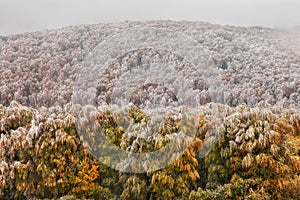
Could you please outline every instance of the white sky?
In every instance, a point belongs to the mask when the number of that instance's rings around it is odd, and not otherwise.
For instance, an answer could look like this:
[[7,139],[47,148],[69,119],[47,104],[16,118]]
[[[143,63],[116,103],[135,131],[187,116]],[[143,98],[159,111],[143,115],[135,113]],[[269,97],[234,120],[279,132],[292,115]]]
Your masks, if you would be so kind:
[[246,26],[257,25],[271,27],[287,27],[300,25],[300,0],[0,0],[0,35],[5,35],[23,32],[54,28],[78,24],[86,24],[104,22],[110,22],[130,20],[143,20],[162,19],[183,20],[202,21],[223,24],[228,24]]

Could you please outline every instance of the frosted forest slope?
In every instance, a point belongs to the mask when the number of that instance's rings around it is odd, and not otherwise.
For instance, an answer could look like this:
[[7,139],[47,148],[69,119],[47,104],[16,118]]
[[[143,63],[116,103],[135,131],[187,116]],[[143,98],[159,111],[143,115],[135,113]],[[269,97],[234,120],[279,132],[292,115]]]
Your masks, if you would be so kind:
[[[211,86],[211,80],[216,78],[213,72],[211,77],[200,76],[195,81],[199,85],[194,88],[199,95],[199,103],[204,104],[214,101],[232,106],[236,106],[243,103],[253,106],[257,105],[261,100],[271,104],[285,107],[300,108],[300,57],[295,48],[296,44],[291,39],[287,40],[285,31],[259,27],[245,27],[223,26],[200,22],[150,21],[148,22],[129,22],[75,26],[52,30],[48,30],[5,37],[0,37],[0,103],[7,106],[13,100],[27,106],[37,107],[58,105],[62,106],[71,101],[76,76],[82,67],[82,62],[90,51],[94,49],[100,43],[110,37],[128,30],[142,29],[147,27],[158,28],[166,28],[171,31],[179,31],[197,41],[199,47],[208,55],[207,59],[209,64],[202,73],[209,74],[212,70],[217,73],[221,82],[217,88]],[[117,83],[109,80],[102,80],[103,86],[100,79],[97,88],[97,98],[94,103],[102,103],[99,99],[106,100],[110,98],[106,96],[112,88],[108,86]],[[167,55],[161,59],[169,59]]]

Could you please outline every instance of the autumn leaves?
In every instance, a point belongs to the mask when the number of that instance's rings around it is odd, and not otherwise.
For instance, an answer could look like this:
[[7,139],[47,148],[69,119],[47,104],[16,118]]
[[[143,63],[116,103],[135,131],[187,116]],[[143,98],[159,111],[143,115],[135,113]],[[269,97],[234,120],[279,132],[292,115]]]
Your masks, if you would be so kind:
[[[1,107],[0,112],[1,126],[0,149],[0,196],[5,199],[24,198],[57,198],[67,195],[73,195],[79,198],[110,199],[116,198],[129,199],[237,199],[241,198],[246,199],[295,199],[299,197],[300,169],[300,116],[298,110],[290,110],[268,107],[261,107],[253,108],[243,105],[233,108],[221,105],[219,109],[224,111],[224,123],[218,128],[214,136],[215,144],[210,152],[203,157],[198,156],[206,140],[204,136],[213,124],[208,111],[195,116],[193,130],[195,139],[176,161],[162,169],[140,174],[121,173],[102,164],[89,153],[83,145],[78,135],[74,117],[71,113],[57,107],[46,109],[36,110],[13,103],[8,107]],[[163,148],[168,144],[170,135],[178,130],[181,124],[170,118],[157,134],[152,142],[138,136],[139,132],[127,136],[121,126],[116,123],[116,119],[111,112],[98,112],[95,119],[100,123],[107,140],[125,150],[131,150],[135,152],[147,152]],[[128,116],[122,115],[122,119],[131,118],[135,125],[140,124],[147,115],[141,110],[135,107],[127,111]],[[184,123],[186,129],[193,128],[188,124]]]

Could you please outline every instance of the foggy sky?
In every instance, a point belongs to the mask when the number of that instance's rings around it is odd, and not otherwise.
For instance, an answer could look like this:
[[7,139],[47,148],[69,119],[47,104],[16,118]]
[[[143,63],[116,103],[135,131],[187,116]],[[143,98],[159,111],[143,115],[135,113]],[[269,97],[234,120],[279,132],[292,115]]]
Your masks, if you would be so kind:
[[31,31],[56,28],[79,24],[87,24],[103,22],[112,22],[130,20],[148,20],[159,19],[186,20],[210,22],[220,24],[227,24],[243,26],[252,26],[256,25],[270,27],[288,27],[300,25],[300,0],[0,0],[0,35],[5,35]]

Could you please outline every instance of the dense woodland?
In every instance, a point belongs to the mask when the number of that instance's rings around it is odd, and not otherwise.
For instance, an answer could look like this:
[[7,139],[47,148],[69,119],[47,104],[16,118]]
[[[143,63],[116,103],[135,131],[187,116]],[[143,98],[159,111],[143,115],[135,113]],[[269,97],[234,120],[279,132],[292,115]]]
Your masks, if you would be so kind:
[[[199,156],[200,150],[205,141],[205,135],[214,124],[212,118],[211,107],[207,105],[205,112],[197,116],[197,129],[193,136],[195,140],[184,152],[177,161],[160,170],[137,174],[123,173],[108,167],[100,162],[87,151],[80,139],[77,127],[81,124],[76,119],[76,110],[83,108],[69,104],[63,109],[59,107],[44,108],[39,110],[22,106],[13,101],[9,107],[1,106],[0,112],[1,122],[1,130],[0,147],[1,151],[0,176],[0,194],[2,199],[47,198],[57,198],[68,195],[66,198],[125,199],[268,199],[299,199],[300,193],[300,113],[294,110],[272,108],[266,104],[262,104],[255,109],[243,104],[235,108],[219,104],[218,108],[226,113],[223,124],[216,129],[215,145],[206,156]],[[169,141],[168,137],[180,129],[179,122],[170,117],[151,139],[152,144],[139,137],[140,131],[133,134],[126,133],[116,122],[118,117],[108,110],[103,110],[99,108],[96,112],[96,118],[87,118],[96,120],[100,124],[107,139],[124,150],[129,149],[133,152],[145,152],[163,148]],[[122,116],[134,124],[140,124],[148,116],[136,107],[132,106]]]
[[[0,37],[0,199],[168,199],[216,199],[300,199],[300,62],[299,51],[282,44],[282,31],[260,27],[243,27],[223,26],[197,22],[151,21],[147,22],[130,22],[76,26],[53,30]],[[126,173],[104,164],[90,150],[97,149],[102,132],[109,142],[122,150],[134,153],[152,152],[166,147],[182,131],[193,139],[176,161],[159,170],[148,170],[144,173]],[[146,135],[141,130],[151,122],[151,115],[148,111],[152,104],[162,106],[161,112],[165,115],[157,129]],[[185,122],[176,113],[170,114],[166,109],[183,105],[193,110]],[[107,105],[113,102],[119,102],[125,93],[130,93],[126,98],[130,102],[125,109],[117,112]],[[133,73],[141,66],[154,68],[150,82]],[[102,64],[102,59],[119,53],[121,46],[136,46],[136,48],[112,58],[111,62]],[[159,49],[145,48],[138,43],[147,39],[141,37],[141,32],[152,37],[149,42]],[[86,61],[91,52],[96,52],[100,59],[93,65]],[[93,110],[83,117],[79,114],[87,110],[86,102],[93,104],[89,108]],[[121,39],[122,32],[132,37]],[[168,51],[162,47],[172,47],[175,51]],[[148,163],[145,167],[155,167],[155,163]],[[170,68],[159,69],[162,63]],[[132,86],[131,78],[135,78],[136,84]],[[136,166],[127,165],[129,171]],[[182,148],[186,145],[182,143],[176,148]],[[97,124],[95,129],[88,123]],[[182,41],[177,42],[177,37],[182,37]]]

